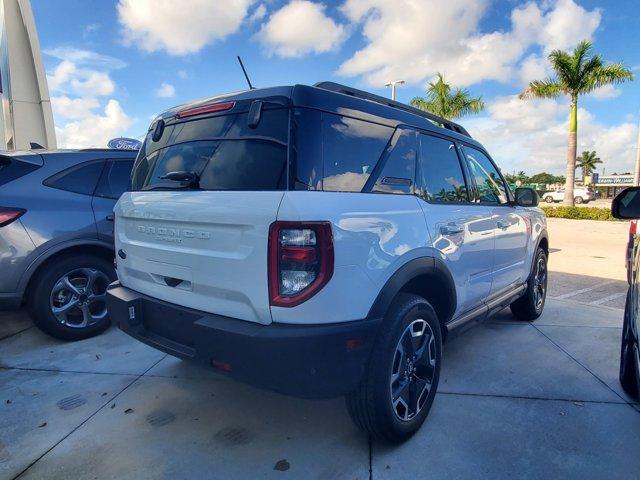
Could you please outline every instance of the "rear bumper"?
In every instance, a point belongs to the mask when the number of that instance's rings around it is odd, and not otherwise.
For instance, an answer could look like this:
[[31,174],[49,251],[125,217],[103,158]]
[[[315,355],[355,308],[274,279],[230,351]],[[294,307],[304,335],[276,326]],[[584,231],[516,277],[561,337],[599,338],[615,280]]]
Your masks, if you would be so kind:
[[19,308],[22,303],[23,295],[18,293],[0,293],[0,310],[14,310]]
[[177,357],[199,361],[248,384],[289,395],[306,398],[329,398],[343,395],[355,389],[363,375],[380,319],[370,319],[334,324],[297,325],[283,324],[263,325],[185,308],[155,299],[126,288],[115,282],[108,288],[107,303],[111,317],[123,331],[140,341]]

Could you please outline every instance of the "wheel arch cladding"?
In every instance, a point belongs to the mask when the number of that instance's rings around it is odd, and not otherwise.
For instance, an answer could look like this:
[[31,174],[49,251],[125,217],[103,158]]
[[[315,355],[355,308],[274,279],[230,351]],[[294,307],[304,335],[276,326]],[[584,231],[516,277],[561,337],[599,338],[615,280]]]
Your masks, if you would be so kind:
[[442,261],[432,257],[421,257],[408,262],[398,269],[387,281],[377,297],[369,312],[368,318],[380,318],[384,316],[392,302],[398,293],[411,293],[425,298],[433,307],[442,326],[451,319],[456,308],[457,302],[455,285],[452,276]]

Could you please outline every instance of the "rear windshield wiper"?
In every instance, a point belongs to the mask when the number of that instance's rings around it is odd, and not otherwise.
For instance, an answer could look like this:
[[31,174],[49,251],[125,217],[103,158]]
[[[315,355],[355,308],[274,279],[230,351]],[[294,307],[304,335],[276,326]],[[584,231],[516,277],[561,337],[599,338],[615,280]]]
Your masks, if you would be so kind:
[[158,186],[148,188],[148,190],[159,189],[187,189],[200,190],[200,177],[196,172],[190,171],[172,171],[160,177],[161,180],[168,180],[182,183],[178,187]]

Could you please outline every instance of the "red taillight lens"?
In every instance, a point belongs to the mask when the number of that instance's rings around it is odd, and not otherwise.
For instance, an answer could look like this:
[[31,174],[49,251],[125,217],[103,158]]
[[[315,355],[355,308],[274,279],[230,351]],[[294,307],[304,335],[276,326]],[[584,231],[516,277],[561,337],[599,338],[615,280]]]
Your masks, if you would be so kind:
[[269,269],[268,267],[270,304],[275,306],[290,307],[296,306],[310,298],[322,288],[330,279],[333,273],[334,257],[333,240],[330,222],[284,222],[278,221],[271,225],[269,235]]
[[634,220],[630,221],[629,235],[636,235],[637,229],[637,220]]
[[176,114],[176,118],[180,119],[193,116],[209,113],[224,111],[232,109],[235,105],[235,102],[223,102],[221,103],[217,103],[190,108],[180,111]]
[[24,214],[26,211],[25,209],[13,208],[6,208],[0,207],[0,227],[6,226],[14,221]]

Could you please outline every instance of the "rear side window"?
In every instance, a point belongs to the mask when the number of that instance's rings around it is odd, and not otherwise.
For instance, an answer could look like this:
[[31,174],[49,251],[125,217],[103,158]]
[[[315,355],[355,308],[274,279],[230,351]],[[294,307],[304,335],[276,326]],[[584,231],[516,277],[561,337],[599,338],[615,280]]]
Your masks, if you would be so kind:
[[0,157],[0,185],[3,185],[34,171],[39,168],[39,166],[28,162],[22,161],[18,158]]
[[387,157],[382,160],[384,164],[372,189],[373,192],[384,193],[407,194],[413,193],[417,151],[416,140],[416,132],[404,129],[398,129],[391,140],[390,149]]
[[47,186],[58,189],[86,195],[93,195],[99,178],[106,162],[103,159],[98,161],[92,161],[71,167],[46,179],[43,183]]
[[497,169],[485,154],[478,150],[467,146],[463,146],[464,151],[470,174],[474,179],[478,192],[481,203],[490,204],[505,204],[509,201],[506,187]]
[[323,113],[322,123],[323,141],[323,191],[361,192],[381,156],[393,132],[392,128],[369,122],[333,114]]
[[256,128],[247,127],[247,113],[225,115],[182,122],[165,128],[162,144],[154,145],[149,135],[135,165],[132,177],[132,190],[169,190],[185,188],[180,181],[161,178],[172,172],[193,172],[198,176],[200,190],[236,190],[245,191],[286,189],[287,171],[288,127],[289,110],[285,109],[264,109],[260,122]]
[[456,146],[452,141],[437,137],[420,134],[419,190],[418,195],[426,201],[437,203],[447,203],[468,202],[469,198],[460,160],[456,151]]
[[133,164],[133,160],[111,160],[104,168],[94,195],[107,198],[117,199],[126,191],[130,188],[130,177]]

